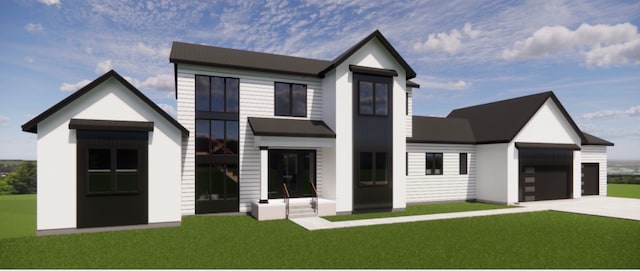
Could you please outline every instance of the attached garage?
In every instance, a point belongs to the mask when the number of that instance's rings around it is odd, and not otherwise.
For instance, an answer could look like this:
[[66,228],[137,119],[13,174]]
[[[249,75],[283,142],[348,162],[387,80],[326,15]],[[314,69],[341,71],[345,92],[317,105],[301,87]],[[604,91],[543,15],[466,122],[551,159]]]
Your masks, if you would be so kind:
[[573,151],[581,149],[577,145],[569,144],[551,144],[529,143],[515,143],[518,149],[519,165],[519,202],[546,200],[563,199],[571,198],[573,193]]

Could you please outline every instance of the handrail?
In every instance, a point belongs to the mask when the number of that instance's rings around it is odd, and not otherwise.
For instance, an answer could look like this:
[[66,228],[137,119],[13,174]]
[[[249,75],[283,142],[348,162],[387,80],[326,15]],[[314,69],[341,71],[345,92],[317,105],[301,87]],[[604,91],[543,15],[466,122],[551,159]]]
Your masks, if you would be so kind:
[[287,186],[285,182],[282,183],[284,190],[285,201],[286,207],[286,213],[285,213],[287,220],[289,216],[289,205],[290,205],[289,201],[290,195]]
[[311,180],[309,180],[309,182],[311,186],[314,193],[312,199],[312,208],[313,208],[315,213],[318,213],[318,194],[315,186]]

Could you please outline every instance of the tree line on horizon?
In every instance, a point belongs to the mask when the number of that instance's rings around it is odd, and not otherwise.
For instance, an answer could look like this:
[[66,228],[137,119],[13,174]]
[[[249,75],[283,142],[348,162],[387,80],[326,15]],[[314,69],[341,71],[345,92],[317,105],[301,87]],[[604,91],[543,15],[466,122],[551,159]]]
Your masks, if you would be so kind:
[[14,170],[13,170],[4,177],[0,176],[0,195],[15,194],[32,194],[37,192],[37,171],[36,162],[32,161],[21,161]]

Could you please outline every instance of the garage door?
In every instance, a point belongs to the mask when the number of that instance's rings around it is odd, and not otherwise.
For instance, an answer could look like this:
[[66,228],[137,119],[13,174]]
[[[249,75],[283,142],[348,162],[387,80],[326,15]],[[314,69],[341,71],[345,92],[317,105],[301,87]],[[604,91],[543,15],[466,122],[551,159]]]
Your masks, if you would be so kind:
[[599,195],[599,163],[582,163],[582,195]]
[[573,150],[569,149],[527,149],[521,148],[519,151],[520,172],[519,197],[519,202],[561,199],[566,199],[571,197],[572,193],[572,172]]

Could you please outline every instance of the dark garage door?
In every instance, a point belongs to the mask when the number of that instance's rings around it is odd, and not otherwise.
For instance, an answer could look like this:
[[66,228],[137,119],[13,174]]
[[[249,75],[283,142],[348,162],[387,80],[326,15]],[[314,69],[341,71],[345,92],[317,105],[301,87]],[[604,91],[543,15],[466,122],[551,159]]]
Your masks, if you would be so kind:
[[558,149],[519,149],[520,165],[519,202],[561,199],[570,198],[572,193],[572,166],[573,154],[572,150]]
[[582,163],[582,195],[599,195],[599,163]]

